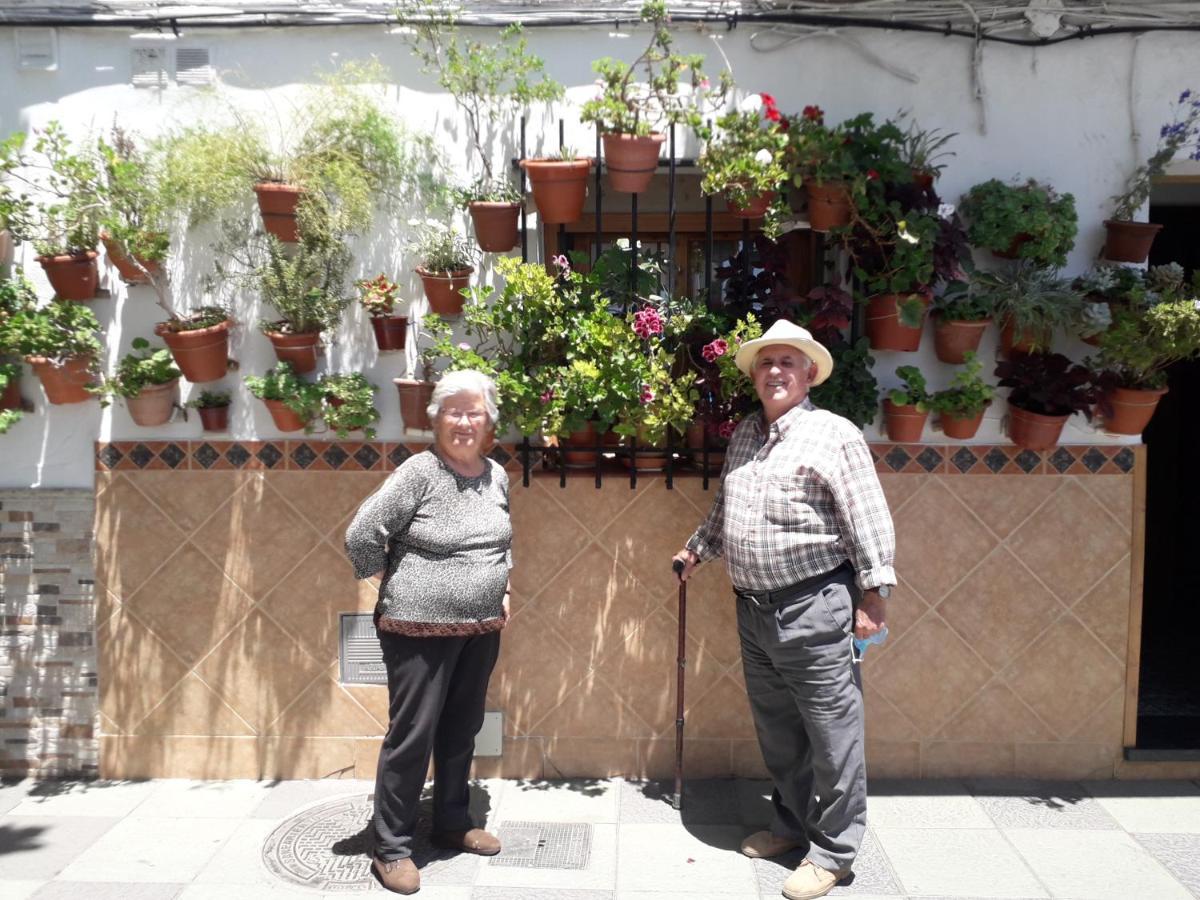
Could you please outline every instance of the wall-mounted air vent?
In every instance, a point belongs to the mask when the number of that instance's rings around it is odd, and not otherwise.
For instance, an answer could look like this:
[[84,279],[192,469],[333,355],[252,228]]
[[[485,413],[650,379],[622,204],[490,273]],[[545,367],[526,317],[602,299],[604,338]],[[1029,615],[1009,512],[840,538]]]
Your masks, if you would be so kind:
[[14,31],[19,69],[35,71],[53,71],[58,69],[57,52],[57,31],[52,28],[15,28]]
[[136,87],[162,89],[166,87],[166,53],[164,49],[159,47],[149,47],[145,48],[134,48],[131,52],[131,83]]
[[202,86],[212,84],[215,79],[215,72],[210,59],[210,53],[208,48],[193,47],[183,47],[175,49],[175,77],[177,84],[184,85]]

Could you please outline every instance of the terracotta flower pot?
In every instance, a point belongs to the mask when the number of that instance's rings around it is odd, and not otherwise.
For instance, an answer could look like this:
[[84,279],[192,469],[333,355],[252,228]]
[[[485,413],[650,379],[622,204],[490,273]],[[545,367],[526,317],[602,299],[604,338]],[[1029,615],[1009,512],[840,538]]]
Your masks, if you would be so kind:
[[315,370],[317,363],[317,354],[320,337],[320,333],[315,332],[292,334],[268,331],[264,335],[272,342],[278,361],[291,363],[295,374],[304,374]]
[[1158,232],[1164,227],[1160,224],[1115,220],[1105,220],[1106,238],[1102,255],[1107,260],[1120,262],[1143,263],[1147,260],[1151,247]]
[[48,401],[53,404],[66,404],[82,402],[92,399],[94,395],[85,390],[85,385],[93,381],[91,369],[93,362],[92,356],[73,357],[60,364],[43,357],[29,356],[26,360],[40,379]]
[[1054,447],[1058,442],[1069,415],[1049,416],[1027,411],[1009,403],[1009,436],[1014,444],[1025,449],[1036,450],[1045,450]]
[[724,464],[726,449],[726,442],[722,441],[718,442],[710,438],[707,457],[707,467],[705,463],[704,449],[705,425],[701,422],[694,422],[688,426],[685,435],[685,444],[690,452],[692,466],[710,474],[715,474],[720,472]]
[[965,362],[965,353],[978,350],[984,332],[992,322],[991,318],[972,321],[947,319],[937,316],[934,320],[935,350],[938,360],[946,363],[961,364]]
[[534,201],[543,224],[552,225],[571,223],[581,218],[586,197],[588,180],[592,164],[590,159],[567,161],[548,159],[525,159],[520,164],[530,179]]
[[20,380],[21,376],[19,374],[9,380],[4,389],[0,394],[0,410],[18,410],[22,408],[23,404],[20,389]]
[[38,261],[44,269],[48,279],[56,294],[57,299],[83,301],[93,299],[96,295],[99,283],[98,267],[96,261],[99,254],[91,249],[81,254],[37,257]]
[[628,193],[641,193],[649,187],[657,168],[662,145],[666,139],[666,134],[656,133],[645,136],[616,133],[605,133],[602,138],[605,164],[613,190]]
[[394,316],[373,316],[370,320],[378,349],[382,352],[391,352],[401,350],[405,347],[407,324],[407,316],[398,315]]
[[406,430],[428,431],[432,429],[432,424],[427,412],[427,408],[432,398],[435,383],[402,378],[396,378],[392,380],[398,389],[401,415]]
[[228,430],[229,405],[224,406],[203,408],[197,409],[201,422],[203,431],[208,432],[223,432]]
[[304,191],[296,186],[275,182],[260,182],[254,186],[265,230],[283,242],[299,242],[298,226],[296,214],[298,203]]
[[986,407],[973,416],[963,418],[942,414],[941,419],[942,430],[946,437],[961,440],[968,440],[974,438],[982,422],[986,409]]
[[886,433],[889,440],[898,443],[907,443],[912,444],[920,442],[924,427],[929,415],[928,411],[919,411],[915,405],[897,405],[889,399],[884,399],[883,406]]
[[831,182],[820,184],[810,179],[804,183],[808,196],[808,213],[811,230],[825,232],[849,224],[852,210],[849,188],[842,182]]
[[746,206],[740,206],[727,196],[726,201],[729,213],[736,218],[749,219],[758,219],[764,217],[776,197],[776,193],[773,190],[748,198]]
[[620,445],[626,448],[636,447],[632,455],[622,454],[618,456],[623,466],[639,472],[653,472],[665,470],[670,455],[666,447],[661,446],[649,445],[640,428],[636,437],[636,444],[628,438],[620,438]]
[[926,191],[932,189],[935,178],[935,173],[916,169],[912,169],[912,176],[913,183],[919,190]]
[[432,312],[444,316],[456,316],[462,313],[465,301],[462,290],[468,287],[474,268],[469,267],[448,273],[438,273],[432,272],[417,266],[416,271],[421,278],[425,294]]
[[929,296],[922,294],[916,294],[922,305],[922,318],[920,326],[910,327],[902,323],[899,317],[899,301],[906,295],[890,294],[880,294],[871,298],[868,303],[866,313],[866,332],[872,349],[912,352],[919,348],[923,330],[925,313],[930,305]]
[[1001,331],[1000,349],[1003,356],[1009,357],[1013,355],[1034,352],[1035,348],[1049,346],[1051,336],[1038,333],[1037,329],[1022,329],[1018,335],[1015,324],[1012,320],[1007,320]]
[[[130,284],[146,284],[150,282],[150,278],[139,269],[133,258],[126,254],[120,243],[106,234],[102,234],[101,238],[108,260],[118,272],[123,281]],[[151,276],[156,276],[161,266],[157,261],[143,259],[138,256],[137,261]]]
[[[596,431],[595,423],[588,421],[584,427],[569,434],[559,439],[564,465],[568,468],[590,468],[595,466],[599,458],[600,434]],[[583,449],[570,451],[567,447],[578,447]]]
[[1107,393],[1107,399],[1113,410],[1112,415],[1105,417],[1105,430],[1112,433],[1127,435],[1137,435],[1143,432],[1151,420],[1159,402],[1168,389],[1143,389],[1115,388]]
[[228,349],[229,333],[232,323],[227,320],[211,327],[182,331],[172,331],[165,322],[155,324],[154,333],[163,340],[186,379],[193,383],[203,383],[220,379],[225,375],[228,367]]
[[489,202],[478,201],[467,204],[473,223],[477,242],[481,249],[487,252],[508,252],[517,245],[519,238],[519,221],[521,205],[517,203]]
[[135,424],[145,427],[153,427],[163,425],[170,420],[178,395],[178,377],[165,384],[145,386],[136,397],[125,398],[125,404]]
[[284,432],[293,432],[303,430],[307,422],[298,414],[286,405],[285,401],[263,399],[263,402],[270,414],[277,430]]

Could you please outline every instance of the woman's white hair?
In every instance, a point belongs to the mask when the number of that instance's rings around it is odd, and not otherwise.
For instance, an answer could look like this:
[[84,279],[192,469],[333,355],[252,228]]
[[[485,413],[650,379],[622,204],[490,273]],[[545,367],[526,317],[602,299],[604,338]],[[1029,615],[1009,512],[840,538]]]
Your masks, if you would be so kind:
[[431,421],[438,415],[444,402],[447,398],[463,392],[478,394],[482,399],[491,424],[495,425],[498,418],[497,386],[492,378],[477,370],[458,370],[444,374],[436,384],[429,404],[426,411]]

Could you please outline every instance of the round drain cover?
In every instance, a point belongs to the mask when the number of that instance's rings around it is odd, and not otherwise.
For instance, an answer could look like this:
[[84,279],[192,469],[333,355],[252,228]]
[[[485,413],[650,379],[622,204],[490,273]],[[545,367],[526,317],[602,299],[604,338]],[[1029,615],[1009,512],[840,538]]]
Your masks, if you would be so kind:
[[370,871],[372,800],[371,795],[356,795],[315,804],[286,820],[268,837],[263,849],[263,861],[270,872],[286,881],[325,891],[360,891],[373,889],[373,878]]

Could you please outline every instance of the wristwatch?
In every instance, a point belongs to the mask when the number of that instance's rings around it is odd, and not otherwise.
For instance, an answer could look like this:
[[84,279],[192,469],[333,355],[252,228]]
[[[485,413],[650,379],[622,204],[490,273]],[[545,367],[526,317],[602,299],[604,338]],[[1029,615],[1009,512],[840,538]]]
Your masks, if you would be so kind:
[[890,596],[892,589],[891,585],[884,584],[874,589],[882,599],[887,600]]

